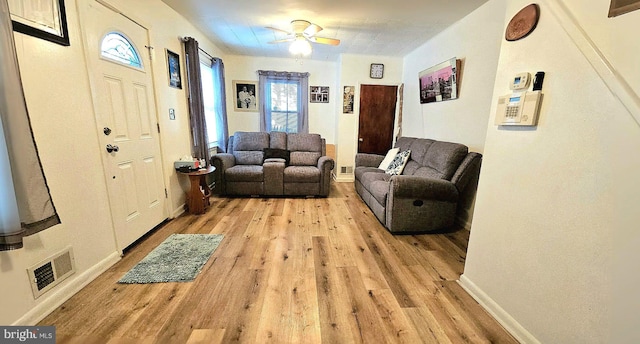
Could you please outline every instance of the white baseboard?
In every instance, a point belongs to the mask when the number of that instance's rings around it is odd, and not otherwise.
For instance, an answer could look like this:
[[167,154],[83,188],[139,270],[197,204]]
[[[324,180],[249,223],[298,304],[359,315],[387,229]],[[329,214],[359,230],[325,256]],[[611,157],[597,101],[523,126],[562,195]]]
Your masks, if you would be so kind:
[[339,176],[336,178],[336,182],[353,182],[355,181],[355,177],[352,175],[349,175],[345,176]]
[[12,326],[34,326],[70,298],[122,258],[118,252],[114,252],[103,260],[89,269],[74,278],[70,278],[65,281],[58,287],[53,289],[40,298],[47,298],[38,304],[15,322]]
[[183,204],[177,208],[173,210],[171,219],[179,217],[181,215],[185,212],[185,205]]
[[462,288],[471,296],[489,313],[514,337],[521,343],[540,344],[540,342],[528,331],[521,325],[508,313],[490,297],[469,279],[463,274],[458,281]]

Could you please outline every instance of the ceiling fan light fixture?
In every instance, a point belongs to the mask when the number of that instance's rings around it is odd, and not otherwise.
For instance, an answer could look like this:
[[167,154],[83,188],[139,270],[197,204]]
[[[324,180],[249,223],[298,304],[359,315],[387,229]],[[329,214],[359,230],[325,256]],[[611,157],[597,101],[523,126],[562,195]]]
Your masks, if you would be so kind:
[[293,41],[289,48],[290,53],[297,56],[307,56],[311,54],[312,50],[311,44],[303,37],[296,37],[295,41]]

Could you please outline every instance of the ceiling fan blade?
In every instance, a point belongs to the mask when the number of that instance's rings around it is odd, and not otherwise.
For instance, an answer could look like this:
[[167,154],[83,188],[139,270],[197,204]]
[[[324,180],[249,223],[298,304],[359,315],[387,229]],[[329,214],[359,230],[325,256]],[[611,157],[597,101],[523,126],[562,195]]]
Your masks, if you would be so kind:
[[340,44],[340,40],[336,39],[321,37],[309,37],[308,39],[313,42],[315,43],[332,45],[336,46]]
[[268,26],[270,27],[266,27],[264,28],[269,29],[275,31],[284,33],[289,35],[293,34],[292,32],[277,28],[273,27],[272,27]]
[[291,37],[289,38],[281,39],[268,42],[270,44],[274,44],[286,42],[290,42],[295,40],[295,37]]
[[313,36],[319,32],[323,30],[323,28],[315,24],[310,24],[309,26],[304,29],[303,34],[308,37],[312,37]]

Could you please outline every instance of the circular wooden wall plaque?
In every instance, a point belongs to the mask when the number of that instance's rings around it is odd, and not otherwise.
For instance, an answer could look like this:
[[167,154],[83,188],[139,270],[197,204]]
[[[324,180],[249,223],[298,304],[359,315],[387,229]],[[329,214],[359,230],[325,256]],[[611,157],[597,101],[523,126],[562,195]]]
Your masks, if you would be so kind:
[[539,19],[539,6],[536,4],[530,4],[518,12],[511,20],[506,28],[505,37],[507,41],[515,41],[525,37],[535,29]]

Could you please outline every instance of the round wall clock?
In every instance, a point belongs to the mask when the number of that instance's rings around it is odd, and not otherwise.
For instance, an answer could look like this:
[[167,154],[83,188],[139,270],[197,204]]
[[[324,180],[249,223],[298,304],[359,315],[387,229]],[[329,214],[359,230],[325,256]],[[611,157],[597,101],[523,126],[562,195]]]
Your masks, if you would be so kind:
[[531,33],[535,28],[539,19],[539,6],[536,4],[530,4],[518,12],[511,20],[506,28],[505,37],[506,41],[515,41],[525,37]]
[[378,79],[382,79],[383,77],[384,68],[384,64],[374,63],[372,63],[370,67],[370,78]]

